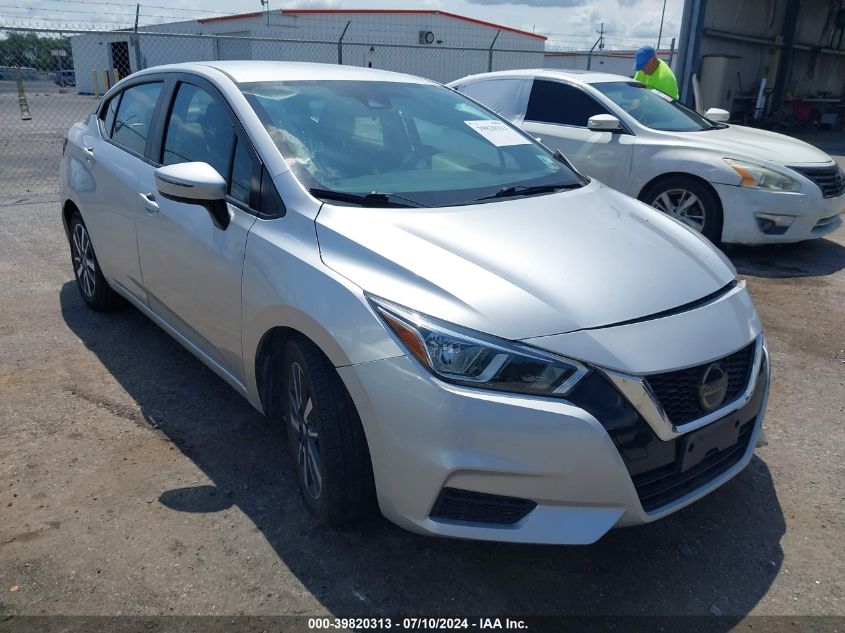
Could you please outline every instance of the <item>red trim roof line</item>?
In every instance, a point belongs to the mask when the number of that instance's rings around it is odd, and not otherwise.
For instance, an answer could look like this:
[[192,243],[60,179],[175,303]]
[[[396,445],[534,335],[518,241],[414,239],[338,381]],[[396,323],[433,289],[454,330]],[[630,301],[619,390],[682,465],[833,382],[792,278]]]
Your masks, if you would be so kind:
[[[414,14],[441,15],[446,17],[538,39],[545,41],[547,37],[542,35],[457,14],[445,11],[426,9],[281,9],[280,13],[295,15],[324,14]],[[262,11],[235,15],[198,19],[198,23],[206,23],[254,17],[264,15]]]
[[509,32],[540,39],[545,41],[548,37],[542,35],[465,16],[446,11],[425,9],[292,9],[281,11],[288,14],[418,14],[439,15]]

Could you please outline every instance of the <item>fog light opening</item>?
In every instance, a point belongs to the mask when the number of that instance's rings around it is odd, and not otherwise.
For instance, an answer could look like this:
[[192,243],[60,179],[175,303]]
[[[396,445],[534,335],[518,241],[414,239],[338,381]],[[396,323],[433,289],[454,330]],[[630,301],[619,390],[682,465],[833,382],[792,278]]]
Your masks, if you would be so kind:
[[783,235],[795,220],[795,216],[761,213],[757,213],[755,216],[759,230],[765,234],[770,235]]

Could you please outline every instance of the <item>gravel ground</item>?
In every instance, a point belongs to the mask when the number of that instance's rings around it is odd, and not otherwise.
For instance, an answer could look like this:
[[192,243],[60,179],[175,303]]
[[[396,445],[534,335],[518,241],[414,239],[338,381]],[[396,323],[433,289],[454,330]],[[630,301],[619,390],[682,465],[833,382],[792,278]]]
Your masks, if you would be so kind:
[[87,310],[76,292],[53,185],[46,181],[43,188],[0,200],[0,552],[0,615],[39,614],[228,614],[443,615],[456,614],[845,615],[843,420],[845,393],[845,230],[825,239],[794,246],[730,249],[729,255],[748,282],[766,329],[774,368],[766,426],[770,446],[759,449],[747,470],[704,500],[656,524],[615,531],[590,547],[523,546],[433,539],[408,534],[379,517],[347,531],[316,530],[296,492],[279,431],[180,346],[132,308],[104,316]]

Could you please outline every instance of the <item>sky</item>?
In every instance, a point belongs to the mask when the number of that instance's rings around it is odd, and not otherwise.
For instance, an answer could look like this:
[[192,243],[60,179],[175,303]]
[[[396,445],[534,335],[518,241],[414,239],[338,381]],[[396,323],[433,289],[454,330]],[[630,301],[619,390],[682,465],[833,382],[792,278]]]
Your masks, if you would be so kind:
[[[270,0],[270,10],[289,8],[375,8],[438,9],[550,36],[550,47],[589,48],[597,39],[600,26],[604,22],[606,48],[633,48],[643,43],[656,44],[664,0],[294,0],[286,2]],[[100,28],[117,28],[133,24],[136,0],[0,0],[0,25],[63,26],[85,26],[96,25]],[[183,1],[141,0],[141,25],[217,15],[257,11],[261,9],[260,0],[189,0]],[[679,33],[684,0],[665,0],[666,9],[661,45],[667,48],[672,37]]]

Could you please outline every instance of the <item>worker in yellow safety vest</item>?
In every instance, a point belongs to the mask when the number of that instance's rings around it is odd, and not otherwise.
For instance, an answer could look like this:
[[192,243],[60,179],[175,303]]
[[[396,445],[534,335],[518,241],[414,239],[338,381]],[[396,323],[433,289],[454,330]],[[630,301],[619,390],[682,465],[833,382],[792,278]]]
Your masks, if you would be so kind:
[[676,100],[679,98],[679,93],[676,78],[669,65],[657,57],[654,47],[647,45],[643,45],[636,52],[634,69],[635,73],[634,78],[650,88],[656,89]]

